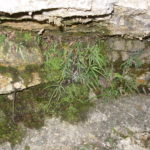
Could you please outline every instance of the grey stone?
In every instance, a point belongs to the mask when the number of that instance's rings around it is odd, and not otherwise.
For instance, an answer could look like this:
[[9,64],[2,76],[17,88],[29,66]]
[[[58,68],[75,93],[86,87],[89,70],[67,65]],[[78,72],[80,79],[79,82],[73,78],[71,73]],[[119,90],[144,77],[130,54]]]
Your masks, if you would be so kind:
[[[28,0],[24,1],[14,0],[9,4],[9,0],[4,1],[0,0],[0,10],[1,12],[13,14],[18,13],[22,14],[20,17],[2,16],[3,24],[5,26],[11,26],[16,27],[20,26],[20,28],[25,29],[31,29],[29,30],[35,29],[36,25],[38,30],[45,28],[51,28],[52,30],[56,29],[52,26],[47,24],[48,23],[53,24],[57,26],[63,26],[66,31],[70,31],[70,26],[68,27],[66,22],[70,21],[69,25],[78,23],[83,24],[85,23],[96,22],[99,24],[99,21],[104,21],[103,23],[107,28],[110,32],[106,34],[113,35],[124,35],[130,37],[137,37],[140,39],[142,39],[150,34],[150,25],[149,27],[150,21],[150,0],[142,0],[142,4],[140,0],[81,0],[78,1],[74,0],[65,0],[62,2],[61,0],[57,0],[53,2],[50,0],[31,0],[33,1]],[[18,20],[22,21],[27,19],[32,20],[34,25],[29,28],[27,24],[23,25],[24,22],[19,23],[14,20]],[[45,24],[41,25],[35,23],[34,20],[38,22],[45,22]],[[37,14],[31,12],[38,12]],[[98,31],[92,30],[96,32]],[[11,20],[11,22],[8,21]]]
[[[27,133],[26,136],[21,143],[15,146],[13,150],[24,150],[24,148],[27,144],[30,148],[30,150],[77,150],[81,149],[92,150],[90,149],[103,150],[109,149],[118,150],[149,150],[150,146],[143,143],[147,143],[150,135],[150,109],[148,109],[150,106],[150,96],[137,95],[136,96],[120,98],[119,100],[113,101],[109,103],[103,103],[99,99],[96,106],[92,109],[90,111],[87,115],[87,120],[75,124],[71,124],[67,122],[59,120],[61,118],[48,118],[45,120],[45,124],[42,128],[38,130],[32,129],[27,129]],[[5,150],[7,146],[7,150],[12,150],[9,146],[9,143],[4,143],[6,144],[0,145],[0,149]]]
[[124,49],[125,51],[125,40],[121,39],[117,39],[119,40],[114,41],[114,48],[112,49],[117,50],[123,51]]

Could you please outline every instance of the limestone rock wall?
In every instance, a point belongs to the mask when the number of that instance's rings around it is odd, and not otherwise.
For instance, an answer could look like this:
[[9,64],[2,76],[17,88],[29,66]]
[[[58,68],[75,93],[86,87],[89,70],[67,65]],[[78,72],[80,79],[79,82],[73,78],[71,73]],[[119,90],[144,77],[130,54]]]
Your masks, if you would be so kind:
[[[79,16],[88,15],[92,15],[90,14],[96,15],[100,15],[107,14],[111,13],[113,9],[112,4],[113,3],[117,1],[117,0],[76,0],[54,0],[56,1],[50,0],[28,0],[24,1],[16,0],[11,1],[11,4],[9,0],[4,1],[2,0],[0,2],[1,8],[0,6],[0,11],[12,14],[14,13],[25,12],[33,12],[42,10],[46,9],[50,9],[53,12],[58,12],[54,15],[57,16],[66,17],[74,15],[81,15]],[[63,10],[64,14],[62,13],[62,9],[65,9]],[[61,10],[57,11],[55,11],[59,9]],[[52,10],[53,8],[55,10]]]
[[[147,37],[146,38],[148,42],[150,34],[150,0],[81,0],[22,0],[0,0],[0,26],[8,26],[19,29],[28,30],[35,30],[40,34],[47,29],[54,31],[63,30],[61,31],[72,33],[76,32],[93,33],[100,36],[110,36],[115,35],[128,38],[138,38],[137,42],[130,44],[130,41],[125,44],[123,44],[127,42],[118,40],[114,41],[109,40],[109,44],[111,48],[117,50],[118,46],[125,47],[121,50],[121,57],[124,61],[130,55],[126,55],[125,48],[127,44],[131,51],[142,51],[143,55],[140,56],[144,62],[149,64],[150,60],[148,59],[149,53],[149,49],[147,45],[146,47],[143,38]],[[31,42],[32,36],[28,35],[23,35],[25,43],[21,41],[18,42],[14,41],[14,37],[18,37],[15,35],[15,31],[6,32],[1,29],[0,34],[0,81],[4,83],[0,85],[0,94],[13,92],[14,90],[21,89],[34,85],[41,83],[39,75],[32,67],[30,74],[26,68],[28,65],[32,65],[34,64],[38,65],[42,64],[42,55],[39,48]],[[120,55],[114,53],[116,55],[112,60],[117,60]],[[115,46],[116,42],[118,42],[120,43]],[[27,75],[24,75],[25,72],[27,71]],[[111,43],[115,44],[111,47]],[[22,36],[18,38],[20,40]],[[60,37],[64,36],[62,34]],[[33,47],[29,49],[28,47]],[[18,67],[21,65],[22,67]],[[15,76],[17,73],[17,77]]]
[[[56,1],[48,0],[27,0],[23,1],[19,0],[12,0],[10,3],[10,0],[4,0],[6,1],[0,0],[0,11],[3,12],[10,13],[10,14],[22,12],[32,12],[48,9],[52,11],[56,11],[57,13],[56,9],[60,9],[60,16],[63,17],[63,15],[70,16],[71,11],[68,11],[70,9],[72,9],[72,14],[76,15],[78,14],[82,16],[85,14],[85,16],[93,13],[93,15],[98,15],[107,14],[111,13],[113,9],[113,5],[117,5],[123,7],[127,7],[137,9],[149,9],[150,5],[150,0],[142,0],[144,1],[138,0],[77,0],[79,1],[73,0],[54,0]],[[67,10],[68,12],[65,14],[61,14],[61,9],[67,9]],[[56,16],[59,14],[55,14]],[[80,14],[78,13],[79,11],[80,13]]]
[[[16,23],[17,25],[17,29],[20,25],[22,29],[27,29],[28,24],[25,25],[19,24],[19,21],[25,21],[26,24],[28,20],[29,21],[35,23],[36,20],[36,25],[32,26],[31,29],[38,29],[48,28],[54,31],[54,26],[63,26],[64,30],[68,32],[68,30],[72,32],[72,28],[74,28],[74,24],[78,25],[79,24],[87,24],[87,23],[91,25],[91,23],[95,22],[99,25],[103,20],[102,24],[107,27],[110,32],[109,34],[114,35],[129,35],[133,37],[137,37],[141,38],[144,37],[149,36],[150,32],[150,0],[91,0],[54,0],[56,1],[48,0],[23,0],[25,1],[17,0],[11,0],[11,2],[8,0],[0,0],[0,8],[1,16],[0,14],[1,25],[7,26],[11,26],[16,27]],[[76,32],[78,32],[79,27],[77,27]],[[100,32],[97,29],[96,32]],[[42,25],[40,24],[42,21]],[[13,23],[16,21],[18,22]],[[92,31],[87,31],[90,32]]]

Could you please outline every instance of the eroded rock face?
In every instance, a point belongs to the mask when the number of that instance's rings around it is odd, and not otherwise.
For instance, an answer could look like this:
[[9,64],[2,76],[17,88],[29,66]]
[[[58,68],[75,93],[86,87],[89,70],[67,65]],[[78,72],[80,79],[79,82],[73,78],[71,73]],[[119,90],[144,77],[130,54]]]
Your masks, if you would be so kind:
[[[96,108],[92,109],[88,114],[87,118],[84,122],[80,122],[75,124],[71,124],[67,122],[59,120],[61,118],[56,118],[46,119],[45,124],[40,130],[31,129],[27,129],[27,133],[26,136],[20,144],[15,145],[14,150],[23,150],[27,149],[36,150],[83,150],[81,149],[88,150],[150,150],[150,108],[149,110],[150,102],[150,97],[141,95],[133,97],[123,98],[117,101],[114,101],[110,103],[103,103],[99,100],[97,103]],[[9,142],[0,145],[0,150],[12,150]]]
[[[84,11],[90,11],[88,12],[85,12],[87,15],[91,13],[88,13],[91,12],[95,12],[95,15],[99,15],[108,14],[112,12],[114,4],[119,6],[132,8],[137,9],[149,9],[150,5],[149,3],[150,1],[148,0],[143,0],[141,4],[141,1],[139,0],[97,0],[77,0],[79,1],[73,0],[64,0],[63,2],[60,0],[50,1],[52,0],[25,0],[27,1],[13,0],[10,4],[9,0],[3,1],[1,0],[0,3],[0,11],[12,14],[14,13],[25,12],[33,12],[46,9],[72,9],[76,10],[72,12],[72,14],[76,15],[79,14],[78,11],[82,14],[79,15],[84,15]],[[71,12],[72,11],[69,11],[65,14],[59,14],[62,17],[66,15],[68,17]],[[75,14],[75,11],[76,11],[77,14]],[[55,14],[56,17],[58,14]]]
[[117,4],[115,5],[126,7],[137,9],[149,9],[150,7],[150,0],[142,0],[144,1],[138,0],[119,0]]
[[[31,21],[36,20],[36,27],[35,25],[30,28],[30,30],[35,29],[48,28],[54,31],[54,27],[50,25],[53,24],[56,26],[63,26],[65,32],[72,31],[75,27],[72,25],[76,24],[76,32],[79,32],[78,28],[81,28],[77,24],[87,24],[91,25],[91,22],[97,22],[97,26],[99,26],[101,20],[106,20],[102,24],[107,27],[110,31],[108,35],[127,35],[133,37],[138,37],[141,39],[144,37],[149,36],[150,32],[150,0],[143,0],[142,2],[139,0],[78,0],[80,1],[72,0],[73,1],[67,0],[62,1],[60,0],[53,1],[49,0],[31,0],[33,1],[28,0],[24,1],[16,0],[11,1],[11,4],[8,0],[4,1],[0,0],[0,11],[4,13],[1,14],[0,20],[2,20],[2,25],[8,26],[19,27],[23,29],[28,29],[28,21],[26,25],[17,23],[13,24],[15,20],[20,20],[22,21],[28,19]],[[40,22],[45,23],[41,26]],[[90,30],[91,33],[94,30]],[[9,13],[5,15],[5,13]],[[11,20],[11,22],[8,21]],[[98,32],[100,31],[95,31]]]
[[[111,13],[113,9],[112,4],[113,3],[117,1],[117,0],[78,0],[79,1],[73,0],[64,0],[63,2],[60,0],[54,0],[56,1],[48,0],[26,0],[27,1],[13,0],[11,4],[9,1],[10,0],[6,0],[4,3],[2,0],[0,2],[1,8],[0,6],[0,11],[13,14],[13,13],[26,12],[33,12],[42,10],[47,9],[60,9],[59,11],[51,11],[53,12],[57,12],[54,16],[67,17],[71,16],[76,15],[82,16],[91,14],[96,15],[100,15],[107,14]],[[65,13],[62,13],[61,9],[64,9],[63,12]],[[69,12],[68,9],[69,9],[70,9]],[[65,10],[66,9],[67,9],[67,11]],[[86,11],[85,13],[83,12]]]
[[40,83],[41,83],[40,72],[40,67],[43,62],[43,57],[41,53],[41,51],[37,43],[37,37],[32,34],[28,32],[24,32],[12,30],[2,29],[0,35],[0,86],[0,94],[4,94],[13,92],[19,90],[25,89],[25,88],[36,85]]

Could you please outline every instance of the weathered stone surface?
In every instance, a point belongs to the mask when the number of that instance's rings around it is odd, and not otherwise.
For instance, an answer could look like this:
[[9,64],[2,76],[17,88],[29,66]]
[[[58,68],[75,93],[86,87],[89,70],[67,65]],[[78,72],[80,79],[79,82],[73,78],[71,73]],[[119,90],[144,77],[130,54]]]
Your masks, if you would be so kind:
[[145,51],[143,50],[147,49],[147,43],[149,42],[137,40],[135,38],[134,40],[119,38],[109,38],[107,42],[108,42],[109,47],[113,50],[121,51],[136,52]]
[[0,84],[0,94],[4,94],[9,93],[20,90],[22,90],[28,87],[36,85],[41,83],[40,70],[40,66],[43,62],[43,56],[39,47],[37,43],[37,37],[28,32],[24,32],[12,30],[2,29],[0,35]]
[[[30,72],[32,73],[28,75],[28,79],[24,78],[20,75],[19,74],[19,73],[16,75],[18,78],[16,82],[15,79],[11,76],[13,76],[13,72],[12,74],[7,72],[6,74],[0,74],[0,94],[7,94],[13,92],[22,90],[28,88],[26,87],[31,87],[39,84],[43,82],[41,81],[43,81],[39,75],[39,73],[35,71],[36,72]],[[26,72],[23,73],[26,74]],[[8,76],[9,74],[9,78]],[[27,80],[29,81],[26,81]]]
[[[6,13],[10,13],[11,15],[5,15],[1,14],[0,20],[2,20],[2,25],[7,25],[11,26],[15,27],[14,23],[16,19],[17,20],[22,20],[22,21],[27,19],[31,21],[35,20],[40,23],[40,22],[45,23],[42,27],[41,24],[35,25],[41,28],[46,28],[47,24],[53,24],[57,26],[63,26],[64,31],[72,31],[75,27],[71,25],[75,24],[77,25],[76,32],[78,32],[80,27],[77,24],[85,24],[95,22],[99,25],[99,21],[104,20],[103,25],[107,27],[110,32],[106,35],[127,35],[130,37],[138,37],[141,39],[146,36],[150,35],[150,0],[143,0],[142,2],[139,0],[78,0],[80,1],[72,0],[74,1],[66,0],[63,1],[59,0],[54,1],[48,0],[25,0],[27,1],[14,0],[10,3],[6,0],[7,1],[0,0],[0,11]],[[20,24],[22,29],[26,29],[30,27],[28,27]],[[49,29],[54,30],[53,26],[49,25]],[[20,22],[17,22],[16,24],[17,28]],[[12,14],[19,13],[17,16]],[[31,27],[31,30],[36,28],[35,27]],[[87,31],[88,30],[83,30],[83,32]],[[95,26],[91,27],[95,29]],[[100,30],[94,32],[99,32]],[[89,31],[92,32],[92,30]]]
[[124,7],[127,7],[137,9],[146,9],[146,10],[150,8],[150,0],[142,0],[144,1],[138,0],[119,0],[117,4],[116,2],[116,5]]
[[[96,107],[89,112],[87,118],[84,122],[80,122],[76,124],[71,124],[60,120],[60,118],[56,118],[46,119],[44,127],[38,130],[32,129],[28,129],[26,136],[23,140],[21,144],[17,144],[13,149],[14,150],[26,150],[25,149],[36,150],[95,150],[149,150],[150,146],[150,108],[149,110],[150,104],[150,97],[148,96],[139,95],[133,97],[123,98],[119,100],[108,103],[102,103],[98,100]],[[12,150],[11,147],[8,142],[7,144],[0,145],[0,150]]]
[[[95,1],[89,0],[77,0],[79,1],[73,0],[64,0],[63,2],[60,0],[51,1],[51,0],[29,0],[23,1],[17,0],[13,0],[10,4],[9,0],[6,0],[5,2],[1,0],[0,2],[1,8],[0,6],[0,11],[10,13],[27,12],[33,12],[45,9],[60,9],[60,11],[54,11],[55,13],[55,15],[52,13],[53,14],[51,15],[65,17],[74,15],[79,15],[81,16],[90,14],[97,15],[101,15],[111,13],[112,9],[113,9],[111,4],[117,0],[93,0]],[[71,11],[69,10],[68,12],[68,9],[71,9]],[[83,12],[86,11],[85,13]]]
[[143,64],[150,64],[150,48],[149,41],[145,40],[141,41],[136,39],[132,39],[116,38],[109,38],[106,42],[108,46],[112,51],[112,55],[110,55],[110,59],[114,61],[124,61],[128,59],[129,57],[134,58],[134,57]]
[[142,37],[148,36],[150,33],[150,16],[148,12],[146,12],[150,9],[146,10],[142,9],[133,9],[126,7],[128,8],[122,7],[115,7],[114,12],[111,19],[107,21],[109,22],[108,27],[112,33],[112,34],[121,35],[129,35],[129,37],[135,37],[133,36],[139,37],[140,40],[142,40]]
[[[141,4],[141,1],[139,0],[97,0],[77,0],[79,1],[73,0],[64,0],[63,2],[60,0],[50,1],[52,0],[28,0],[24,1],[16,0],[11,1],[11,3],[10,4],[9,0],[2,1],[4,0],[0,0],[0,11],[13,14],[13,13],[24,12],[33,12],[45,9],[70,9],[72,10],[71,11],[67,11],[65,14],[61,14],[62,11],[61,10],[58,14],[62,17],[66,15],[67,17],[71,13],[75,15],[75,13],[72,9],[76,10],[77,15],[79,14],[78,11],[79,10],[81,16],[90,14],[87,12],[84,13],[84,11],[88,11],[95,12],[95,15],[98,15],[107,14],[111,12],[113,8],[112,5],[113,4],[124,7],[128,7],[138,9],[148,9],[150,6],[150,1],[148,0],[143,0]],[[57,13],[54,15],[57,16]]]
[[24,41],[19,41],[21,42],[17,43],[14,41],[10,41],[9,39],[5,39],[5,41],[4,42],[0,44],[0,65],[5,66],[9,66],[13,67],[14,66],[18,66],[34,64],[40,64],[42,63],[42,59],[40,50],[36,47],[31,44],[31,45],[27,46],[23,43],[22,42]]
[[11,77],[3,76],[5,75],[0,75],[0,84],[1,82],[0,87],[0,93],[3,94],[7,93],[8,91],[8,93],[14,91],[13,87],[11,83],[13,79]]

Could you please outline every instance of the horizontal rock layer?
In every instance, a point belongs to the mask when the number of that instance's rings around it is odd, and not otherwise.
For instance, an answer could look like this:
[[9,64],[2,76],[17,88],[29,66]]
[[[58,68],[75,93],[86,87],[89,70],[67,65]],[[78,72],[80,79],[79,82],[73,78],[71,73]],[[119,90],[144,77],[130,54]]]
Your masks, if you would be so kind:
[[[53,30],[57,27],[63,27],[63,30],[67,32],[100,32],[100,29],[95,31],[95,26],[89,31],[85,25],[85,29],[80,31],[80,24],[84,24],[91,26],[91,23],[96,22],[98,27],[102,23],[110,31],[108,35],[129,35],[132,37],[137,37],[141,39],[144,37],[149,36],[150,32],[150,0],[143,0],[142,2],[139,0],[77,0],[79,1],[74,0],[70,1],[71,0],[64,0],[63,2],[59,0],[54,1],[48,0],[31,0],[33,1],[28,0],[24,1],[16,0],[11,1],[11,4],[8,0],[4,1],[0,0],[0,11],[1,13],[0,17],[1,25],[7,26],[18,27],[22,29],[28,29],[32,30],[37,29],[39,30],[49,28],[47,29]],[[30,25],[28,27],[28,20]],[[25,25],[23,21],[25,21]],[[55,29],[58,30],[58,28]]]
[[[10,4],[9,0],[6,0],[5,2],[1,0],[0,2],[1,8],[0,6],[0,11],[13,14],[13,13],[24,12],[33,12],[42,10],[47,9],[72,9],[77,10],[72,12],[68,11],[68,13],[66,13],[66,16],[70,16],[69,14],[71,13],[75,15],[75,13],[79,14],[80,11],[80,16],[84,11],[88,11],[94,14],[95,11],[96,15],[105,14],[110,13],[112,10],[112,3],[117,1],[115,0],[77,0],[79,1],[73,0],[64,0],[63,2],[60,0],[50,1],[52,0],[25,0],[27,1],[13,0]],[[56,17],[58,15],[65,16],[65,14],[61,14],[61,11],[59,11],[56,15],[55,13]],[[89,13],[87,12],[86,12],[87,14]]]

